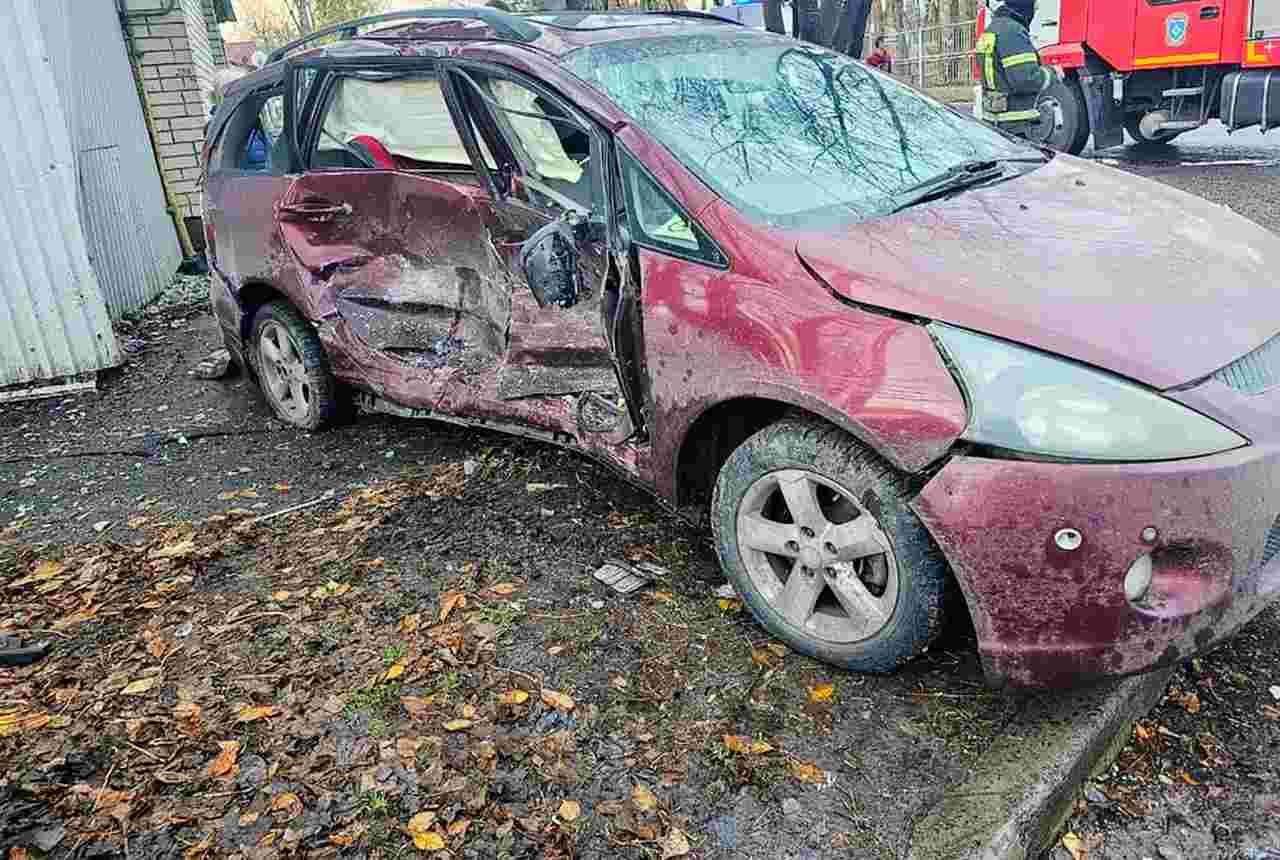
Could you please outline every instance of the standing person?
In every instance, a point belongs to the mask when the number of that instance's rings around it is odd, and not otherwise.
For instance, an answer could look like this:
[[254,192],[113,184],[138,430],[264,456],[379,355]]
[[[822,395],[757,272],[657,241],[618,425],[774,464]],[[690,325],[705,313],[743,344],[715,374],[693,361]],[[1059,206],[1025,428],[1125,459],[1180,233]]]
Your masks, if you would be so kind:
[[883,36],[879,36],[875,39],[874,46],[874,50],[865,61],[867,65],[875,67],[888,74],[892,74],[893,68],[893,63],[892,56],[885,47],[885,40]]
[[1039,95],[1053,85],[1054,73],[1041,66],[1039,56],[1031,39],[1029,28],[1035,14],[1036,0],[1008,0],[994,14],[976,47],[983,78],[983,108],[984,118],[1011,133],[1030,138],[1041,124],[1042,117],[1037,105]]

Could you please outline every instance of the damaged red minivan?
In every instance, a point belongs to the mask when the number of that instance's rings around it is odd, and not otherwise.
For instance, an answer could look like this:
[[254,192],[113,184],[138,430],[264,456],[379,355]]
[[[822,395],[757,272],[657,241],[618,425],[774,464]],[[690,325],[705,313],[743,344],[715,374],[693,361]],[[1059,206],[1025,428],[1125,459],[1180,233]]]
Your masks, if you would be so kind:
[[857,671],[890,671],[930,645],[956,584],[975,626],[983,664],[993,684],[1058,685],[1170,663],[1234,630],[1280,593],[1280,238],[1223,208],[1152,182],[1013,140],[853,60],[818,47],[694,14],[562,13],[527,17],[471,8],[395,13],[348,23],[277,52],[268,66],[231,86],[208,131],[205,219],[214,308],[229,348],[285,422],[312,429],[343,418],[353,407],[494,428],[574,448],[630,474],[675,507],[707,506],[723,569],[762,625],[799,651]]

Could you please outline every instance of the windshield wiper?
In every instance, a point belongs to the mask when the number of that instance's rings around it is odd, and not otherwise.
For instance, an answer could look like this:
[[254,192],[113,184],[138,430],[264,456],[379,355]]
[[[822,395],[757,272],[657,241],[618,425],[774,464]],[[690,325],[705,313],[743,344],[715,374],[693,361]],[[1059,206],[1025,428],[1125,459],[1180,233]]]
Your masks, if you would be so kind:
[[1026,163],[1043,164],[1047,160],[1042,157],[1009,157],[1004,158],[963,162],[932,178],[903,190],[896,195],[891,214],[902,210],[1005,177],[1004,163]]

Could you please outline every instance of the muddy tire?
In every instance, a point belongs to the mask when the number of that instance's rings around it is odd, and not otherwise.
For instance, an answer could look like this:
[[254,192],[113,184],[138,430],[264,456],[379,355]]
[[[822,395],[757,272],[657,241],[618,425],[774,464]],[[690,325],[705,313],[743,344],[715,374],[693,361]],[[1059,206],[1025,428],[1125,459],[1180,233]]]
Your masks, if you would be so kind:
[[1045,141],[1046,146],[1077,156],[1085,147],[1091,134],[1090,123],[1086,101],[1079,84],[1075,79],[1061,80],[1055,74],[1053,84],[1041,95],[1039,103],[1042,107],[1047,101],[1051,107],[1055,103],[1061,108],[1063,123],[1062,128],[1056,128]]
[[277,300],[263,305],[255,315],[245,352],[266,401],[281,420],[299,428],[313,430],[333,425],[347,419],[350,413],[350,396],[332,375],[321,343],[313,327],[288,302]]
[[1127,114],[1124,123],[1126,131],[1137,146],[1147,148],[1158,148],[1166,146],[1182,133],[1176,131],[1159,133],[1153,138],[1143,134],[1140,124],[1145,114]]
[[795,650],[841,667],[864,672],[889,673],[926,649],[940,630],[951,588],[947,564],[923,525],[906,505],[903,481],[893,469],[848,434],[822,421],[788,417],[758,432],[733,452],[718,474],[711,507],[712,526],[721,566],[759,623]]

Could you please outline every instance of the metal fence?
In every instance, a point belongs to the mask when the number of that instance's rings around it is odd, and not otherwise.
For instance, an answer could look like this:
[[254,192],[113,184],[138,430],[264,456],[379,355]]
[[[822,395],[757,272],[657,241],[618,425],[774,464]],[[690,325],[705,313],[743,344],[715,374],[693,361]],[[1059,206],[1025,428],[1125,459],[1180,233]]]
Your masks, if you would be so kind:
[[153,150],[144,122],[139,97],[114,0],[37,0],[38,11],[45,39],[47,61],[59,90],[74,153],[81,218],[90,259],[112,319],[138,309],[164,290],[182,259],[162,188]]
[[6,85],[0,87],[0,114],[7,118],[0,126],[0,386],[81,374],[116,364],[119,354],[95,273],[90,265],[77,205],[76,160],[67,121],[37,13],[37,0],[5,0],[0,3],[0,74]]
[[[922,87],[964,86],[972,83],[971,60],[975,49],[976,33],[976,20],[970,20],[946,25],[936,25],[898,32],[882,32],[886,47],[893,57],[893,74]],[[872,34],[868,38],[864,56],[869,55],[876,35]]]

